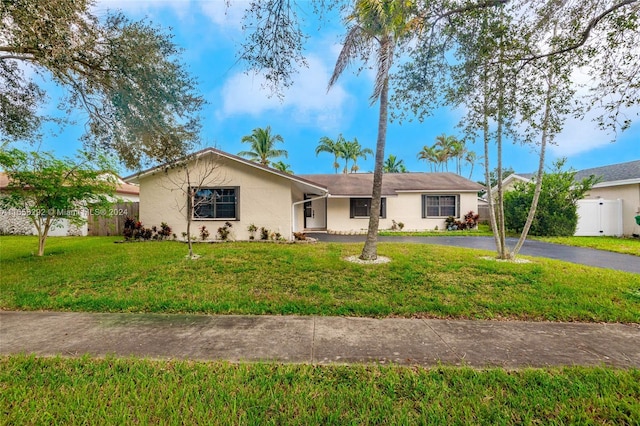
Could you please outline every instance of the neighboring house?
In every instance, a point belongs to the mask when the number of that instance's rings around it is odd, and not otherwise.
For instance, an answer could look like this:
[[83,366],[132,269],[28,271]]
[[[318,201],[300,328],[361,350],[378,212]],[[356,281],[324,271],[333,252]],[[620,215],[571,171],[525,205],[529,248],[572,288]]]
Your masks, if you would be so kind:
[[[9,210],[0,210],[0,234],[33,235],[38,233],[31,221],[21,211],[14,209]],[[113,198],[115,202],[132,202],[137,203],[139,200],[139,186],[126,182],[121,178],[116,176],[116,191]],[[51,228],[49,232],[49,236],[67,236],[71,235],[84,236],[88,235],[88,223],[79,227],[71,224],[63,218],[57,226]],[[0,172],[0,191],[7,187],[9,181],[8,176],[4,173]]]
[[[616,209],[609,208],[606,210],[621,218],[621,225],[615,224],[612,228],[617,230],[611,234],[620,235],[619,229],[621,228],[621,234],[629,236],[640,232],[634,217],[640,214],[640,160],[628,162],[581,170],[576,173],[575,179],[579,180],[594,175],[600,179],[589,192],[584,199],[579,202],[579,212],[586,212],[589,204],[588,200],[620,200],[621,206]],[[584,222],[593,218],[586,218],[586,214],[579,217],[578,230],[595,229],[591,226]],[[608,219],[615,219],[603,217],[598,233],[604,229]],[[600,204],[604,206],[599,209],[607,209],[606,205]],[[604,216],[606,211],[602,210]]]
[[[361,232],[367,228],[372,186],[372,174],[294,175],[282,172],[213,148],[208,148],[192,155],[197,156],[216,156],[217,167],[214,174],[197,195],[192,234],[198,236],[198,228],[205,226],[212,236],[227,221],[232,224],[232,238],[240,240],[249,239],[248,227],[252,225],[279,233],[283,238],[292,239],[293,233],[312,230],[334,232]],[[380,228],[391,228],[392,220],[405,223],[405,229],[444,229],[446,216],[461,217],[470,210],[477,211],[477,193],[482,186],[452,173],[403,173],[399,174],[385,174],[383,181],[383,201]],[[186,194],[170,183],[179,172],[175,169],[159,166],[128,177],[125,181],[140,183],[140,220],[147,226],[157,226],[162,222],[169,224],[178,236],[186,231],[185,205]],[[197,175],[199,170],[192,170],[192,175]]]
[[[575,180],[581,180],[593,175],[599,178],[599,182],[588,192],[584,199],[578,202],[578,210],[579,218],[576,235],[627,235],[638,234],[639,229],[634,217],[640,214],[640,160],[627,162],[576,171]],[[511,190],[516,182],[529,182],[536,175],[532,174],[518,173],[509,176],[503,180],[503,189]]]

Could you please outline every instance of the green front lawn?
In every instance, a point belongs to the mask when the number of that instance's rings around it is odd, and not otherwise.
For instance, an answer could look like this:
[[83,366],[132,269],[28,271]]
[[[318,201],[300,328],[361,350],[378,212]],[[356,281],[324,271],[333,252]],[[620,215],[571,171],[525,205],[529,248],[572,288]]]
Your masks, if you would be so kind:
[[601,237],[534,237],[535,239],[547,242],[571,246],[591,248],[595,249],[640,256],[640,239],[636,238]]
[[6,424],[242,424],[355,425],[378,424],[400,425],[417,424],[525,424],[636,424],[640,416],[640,369],[619,370],[604,368],[529,369],[514,371],[495,369],[395,367],[370,365],[333,366],[265,364],[231,364],[224,362],[153,361],[130,359],[69,359],[15,356],[0,358],[0,411]]
[[489,225],[479,224],[476,229],[466,230],[457,230],[453,231],[441,230],[406,231],[394,230],[396,231],[388,230],[383,230],[379,231],[379,235],[386,236],[444,236],[448,237],[455,236],[493,236]]
[[46,257],[33,256],[37,243],[34,237],[0,236],[0,309],[93,311],[98,312],[183,312],[217,314],[273,314],[430,317],[572,321],[640,322],[640,275],[614,271],[537,258],[528,264],[501,263],[480,258],[493,253],[476,250],[415,244],[384,243],[379,245],[379,253],[394,259],[390,264],[362,265],[344,262],[345,256],[358,254],[362,244],[301,244],[239,243],[198,244],[195,251],[203,256],[197,260],[185,260],[186,246],[178,241],[114,244],[117,238],[97,237],[49,238]]

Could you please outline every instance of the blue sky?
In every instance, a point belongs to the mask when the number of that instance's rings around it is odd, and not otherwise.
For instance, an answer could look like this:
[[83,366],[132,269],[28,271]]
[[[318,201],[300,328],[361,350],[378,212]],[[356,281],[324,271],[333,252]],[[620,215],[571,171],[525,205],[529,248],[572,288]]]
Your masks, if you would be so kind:
[[[244,63],[238,62],[239,47],[244,38],[241,20],[247,1],[233,0],[229,9],[223,0],[99,0],[95,8],[97,14],[103,17],[108,9],[119,9],[132,19],[147,19],[166,28],[170,27],[176,43],[184,49],[182,60],[199,82],[201,91],[208,103],[203,112],[203,143],[235,154],[248,147],[239,141],[255,128],[270,125],[273,132],[282,135],[285,142],[279,147],[288,151],[289,157],[283,160],[297,173],[332,173],[333,157],[328,154],[315,155],[315,147],[322,136],[336,138],[341,132],[348,140],[356,137],[364,147],[375,148],[378,107],[369,103],[372,86],[373,73],[365,69],[360,75],[348,69],[333,88],[327,92],[327,84],[340,49],[340,41],[344,31],[338,15],[332,16],[320,29],[313,15],[307,14],[307,26],[313,30],[307,45],[308,68],[300,70],[292,87],[285,92],[282,101],[262,88],[262,75],[245,73]],[[548,164],[556,158],[566,156],[570,167],[581,169],[640,159],[640,124],[635,111],[631,111],[635,124],[626,132],[618,134],[615,142],[610,141],[616,136],[601,131],[590,121],[569,120],[548,154]],[[386,154],[393,154],[404,161],[409,171],[429,171],[429,164],[416,159],[417,152],[425,145],[432,145],[436,136],[443,133],[456,135],[459,112],[443,109],[421,122],[389,123]],[[81,146],[78,139],[83,130],[84,118],[79,112],[75,124],[54,136],[47,134],[40,149],[51,150],[60,155],[70,155]],[[521,172],[533,172],[537,166],[537,154],[533,148],[509,144],[503,153],[504,165]],[[358,161],[362,171],[372,171],[373,157]],[[50,104],[44,107],[50,111],[56,111],[56,91],[52,90]],[[473,174],[474,181],[483,179],[481,164],[476,164]],[[468,146],[480,155],[483,148],[479,142]],[[464,166],[463,175],[468,176],[470,166]],[[123,176],[132,171],[121,169]]]

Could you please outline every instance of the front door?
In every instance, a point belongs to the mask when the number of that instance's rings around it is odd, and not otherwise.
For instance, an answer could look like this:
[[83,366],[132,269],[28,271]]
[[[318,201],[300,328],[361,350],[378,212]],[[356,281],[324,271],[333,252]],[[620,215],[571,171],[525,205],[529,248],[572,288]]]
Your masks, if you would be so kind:
[[[310,201],[304,204],[305,229],[326,229],[326,198],[319,199]],[[314,195],[305,195],[305,198],[314,198]]]

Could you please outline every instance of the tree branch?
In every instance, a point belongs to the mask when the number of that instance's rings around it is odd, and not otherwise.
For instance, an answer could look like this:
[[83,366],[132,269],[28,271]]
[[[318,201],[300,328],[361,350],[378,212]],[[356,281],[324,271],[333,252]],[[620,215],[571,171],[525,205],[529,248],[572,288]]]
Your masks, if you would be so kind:
[[499,5],[504,5],[510,2],[512,0],[486,0],[482,2],[474,5],[470,5],[450,10],[444,13],[437,15],[436,16],[435,22],[453,15],[470,11],[472,10],[485,8],[498,6]]
[[591,19],[585,29],[581,34],[580,38],[574,43],[566,47],[542,54],[534,55],[525,59],[524,65],[532,61],[562,54],[577,49],[585,44],[589,37],[592,31],[601,20],[611,13],[621,8],[638,2],[640,0],[624,0],[619,3],[612,6],[608,9],[604,11],[599,15]]

